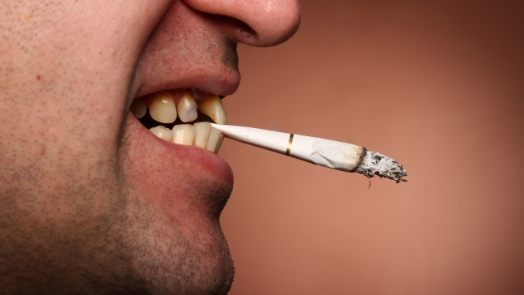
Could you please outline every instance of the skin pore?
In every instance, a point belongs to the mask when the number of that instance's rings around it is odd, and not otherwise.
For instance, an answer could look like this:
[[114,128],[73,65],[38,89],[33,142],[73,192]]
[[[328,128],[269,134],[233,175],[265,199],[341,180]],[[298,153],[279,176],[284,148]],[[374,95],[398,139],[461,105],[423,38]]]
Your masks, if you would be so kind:
[[219,222],[219,215],[231,192],[233,179],[230,168],[223,160],[201,149],[164,143],[147,132],[129,112],[129,107],[135,98],[165,90],[183,88],[197,88],[207,93],[225,96],[235,91],[239,82],[236,51],[237,42],[257,46],[275,45],[289,38],[297,28],[299,20],[298,2],[290,0],[213,1],[209,0],[181,1],[12,1],[2,0],[0,23],[0,168],[0,287],[5,293],[73,294],[160,294],[226,294],[233,280],[233,265]]

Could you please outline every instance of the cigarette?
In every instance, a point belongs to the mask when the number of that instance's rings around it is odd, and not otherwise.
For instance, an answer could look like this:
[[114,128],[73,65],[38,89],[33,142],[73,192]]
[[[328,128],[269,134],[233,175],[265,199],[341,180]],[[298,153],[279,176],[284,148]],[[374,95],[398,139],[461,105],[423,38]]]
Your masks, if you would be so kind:
[[222,132],[225,137],[299,159],[318,165],[333,169],[362,174],[369,178],[376,176],[381,177],[388,178],[397,182],[406,181],[407,173],[403,166],[393,159],[377,152],[369,151],[364,147],[348,143],[315,137],[249,127],[228,125],[221,125],[212,123],[211,126]]

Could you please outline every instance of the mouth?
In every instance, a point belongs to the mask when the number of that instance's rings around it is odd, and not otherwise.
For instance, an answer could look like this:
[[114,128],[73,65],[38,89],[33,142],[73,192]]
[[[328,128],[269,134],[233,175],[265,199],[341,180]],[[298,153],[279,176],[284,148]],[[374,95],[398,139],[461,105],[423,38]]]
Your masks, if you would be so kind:
[[177,89],[173,90],[167,90],[137,98],[133,102],[130,108],[131,112],[137,120],[155,136],[167,142],[180,145],[191,146],[209,151],[216,154],[219,150],[223,139],[222,133],[218,130],[211,127],[211,122],[219,124],[227,124],[227,119],[226,114],[222,105],[221,98],[217,95],[203,92],[197,89]]

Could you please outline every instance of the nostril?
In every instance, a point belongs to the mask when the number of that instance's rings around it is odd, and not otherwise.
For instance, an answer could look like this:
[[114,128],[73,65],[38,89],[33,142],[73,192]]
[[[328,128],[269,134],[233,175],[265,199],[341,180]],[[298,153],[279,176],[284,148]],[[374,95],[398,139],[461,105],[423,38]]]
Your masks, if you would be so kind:
[[209,14],[205,16],[218,27],[222,28],[223,32],[225,32],[229,39],[233,41],[232,43],[240,42],[245,43],[251,43],[257,39],[257,32],[252,28],[244,22],[238,19],[231,17],[222,15],[214,14]]
[[[243,21],[236,18],[222,15],[212,14],[206,14],[206,18],[215,26],[220,28],[223,33],[227,35],[232,44],[241,43],[256,46],[270,46],[275,45],[284,41],[291,37],[297,31],[300,21],[300,17],[297,21],[288,20],[284,21],[293,24],[288,26],[284,25],[278,25],[277,22],[273,25],[269,25],[257,26],[264,29],[258,31]],[[289,27],[288,29],[284,29],[284,27]]]

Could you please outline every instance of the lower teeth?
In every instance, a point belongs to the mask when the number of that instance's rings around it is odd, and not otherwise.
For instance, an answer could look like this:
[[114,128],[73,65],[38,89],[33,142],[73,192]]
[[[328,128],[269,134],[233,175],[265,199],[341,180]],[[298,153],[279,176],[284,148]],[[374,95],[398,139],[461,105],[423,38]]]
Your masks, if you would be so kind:
[[160,138],[167,141],[173,141],[173,131],[163,126],[157,126],[149,129],[150,131],[151,132],[159,138]]
[[172,130],[173,132],[173,142],[177,144],[188,145],[193,145],[195,137],[195,128],[193,125],[187,124],[183,124],[179,125],[175,125]]
[[223,139],[223,135],[219,130],[212,128],[210,122],[198,122],[193,125],[191,124],[184,124],[174,125],[172,129],[166,127],[161,125],[150,128],[149,131],[159,138],[163,140],[177,144],[186,145],[191,145],[202,148],[214,153],[217,153],[221,145]]

